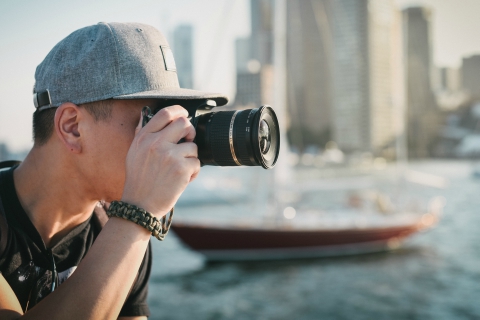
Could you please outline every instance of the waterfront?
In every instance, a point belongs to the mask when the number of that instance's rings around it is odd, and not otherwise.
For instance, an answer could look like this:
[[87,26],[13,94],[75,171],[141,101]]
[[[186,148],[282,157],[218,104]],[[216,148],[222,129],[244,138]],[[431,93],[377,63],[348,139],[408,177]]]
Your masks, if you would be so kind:
[[[480,234],[477,229],[480,224],[478,209],[480,205],[480,181],[471,177],[471,162],[439,161],[415,163],[412,167],[417,170],[441,175],[449,180],[449,187],[445,189],[421,188],[424,198],[439,195],[445,197],[448,202],[437,228],[413,237],[401,249],[387,253],[337,258],[255,263],[228,263],[216,264],[206,263],[201,256],[187,249],[171,233],[164,242],[153,241],[154,261],[150,285],[149,302],[152,312],[152,319],[393,319],[470,319],[480,317],[480,305],[476,302],[480,292],[478,284],[480,277]],[[194,208],[179,207],[176,218],[190,214]]]

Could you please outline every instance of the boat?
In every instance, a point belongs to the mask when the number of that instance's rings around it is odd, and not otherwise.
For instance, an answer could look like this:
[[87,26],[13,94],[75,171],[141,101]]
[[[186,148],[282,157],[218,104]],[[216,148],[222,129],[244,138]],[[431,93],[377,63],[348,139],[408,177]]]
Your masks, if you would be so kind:
[[172,228],[177,236],[190,248],[202,254],[210,261],[278,260],[337,256],[380,252],[399,248],[401,244],[408,236],[431,227],[437,222],[438,216],[434,213],[427,213],[408,222],[392,225],[380,225],[367,227],[323,228],[264,227],[260,226],[255,227],[238,225],[222,226],[203,225],[196,223],[174,223]]

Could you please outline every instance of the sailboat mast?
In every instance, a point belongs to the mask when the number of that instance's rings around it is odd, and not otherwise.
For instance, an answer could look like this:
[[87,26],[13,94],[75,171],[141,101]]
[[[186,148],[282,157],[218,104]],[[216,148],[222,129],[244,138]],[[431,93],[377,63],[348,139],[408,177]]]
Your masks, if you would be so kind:
[[287,13],[286,8],[286,0],[275,0],[274,5],[274,48],[273,52],[274,74],[274,82],[273,97],[274,107],[279,123],[281,144],[279,157],[274,172],[274,187],[281,188],[291,180],[291,170],[288,164],[288,152],[289,148],[286,133],[287,110],[286,101],[287,86],[286,71],[286,17]]

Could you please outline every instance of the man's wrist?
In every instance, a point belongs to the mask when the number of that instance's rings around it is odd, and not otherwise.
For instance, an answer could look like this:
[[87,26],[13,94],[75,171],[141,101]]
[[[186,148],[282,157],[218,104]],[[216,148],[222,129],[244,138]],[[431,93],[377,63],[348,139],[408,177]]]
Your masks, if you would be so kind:
[[144,201],[139,201],[134,199],[134,197],[130,197],[123,195],[121,199],[119,200],[118,201],[136,206],[139,208],[141,208],[155,216],[157,219],[161,219],[163,216],[167,215],[169,211],[157,211],[148,203]]
[[110,217],[115,217],[122,218],[129,221],[133,222],[149,231],[151,234],[159,240],[163,240],[169,229],[171,224],[171,220],[173,215],[173,208],[171,211],[171,215],[167,224],[165,217],[161,220],[157,219],[154,215],[142,208],[140,208],[135,205],[126,202],[120,201],[112,201],[106,214]]
[[116,227],[115,228],[121,233],[118,233],[124,237],[125,233],[129,233],[131,230],[135,230],[133,235],[128,236],[133,240],[131,241],[135,241],[138,239],[142,239],[146,237],[148,240],[151,236],[151,232],[148,230],[136,224],[135,224],[128,220],[118,217],[112,216],[111,218],[110,216],[108,223],[114,222]]

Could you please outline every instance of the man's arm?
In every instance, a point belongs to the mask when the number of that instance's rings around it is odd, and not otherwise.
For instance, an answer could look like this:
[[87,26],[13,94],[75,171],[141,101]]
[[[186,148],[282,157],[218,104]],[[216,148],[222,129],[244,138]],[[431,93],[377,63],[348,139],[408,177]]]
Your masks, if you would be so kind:
[[[2,292],[2,299],[0,299],[0,319],[15,319],[19,317],[23,314],[20,303],[19,302],[13,291],[1,273],[0,276],[0,292]],[[139,316],[137,317],[119,317],[118,320],[147,320],[147,316]]]
[[147,230],[128,221],[118,218],[111,218],[100,234],[87,255],[70,278],[33,308],[23,315],[21,308],[19,303],[9,285],[2,277],[0,297],[1,308],[0,319],[17,319],[24,315],[21,319],[44,319],[47,314],[49,319],[116,319],[132,285],[144,255],[150,236]]
[[23,314],[21,306],[15,294],[8,283],[5,279],[1,273],[0,276],[0,319],[15,319]]
[[[34,307],[22,316],[21,306],[3,277],[0,282],[0,319],[46,319],[93,319],[116,319],[133,283],[142,261],[151,235],[148,230],[129,221],[112,216],[103,228],[93,245],[71,277]],[[127,156],[126,181],[122,200],[143,208],[160,218],[168,212],[190,181],[197,175],[200,168],[196,146],[191,142],[176,144],[182,137],[187,141],[192,141],[195,135],[195,130],[186,117],[189,113],[179,106],[162,109],[142,130],[140,123],[134,140]]]

